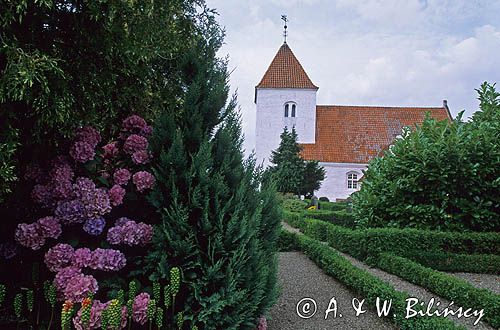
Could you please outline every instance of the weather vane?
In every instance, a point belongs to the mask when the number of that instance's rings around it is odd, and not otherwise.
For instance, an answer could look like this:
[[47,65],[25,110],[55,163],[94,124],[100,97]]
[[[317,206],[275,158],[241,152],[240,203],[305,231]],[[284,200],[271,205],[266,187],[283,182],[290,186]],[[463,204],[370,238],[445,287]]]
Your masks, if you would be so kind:
[[288,20],[287,15],[281,15],[281,18],[284,22],[284,33],[283,31],[284,42],[286,45],[287,33],[287,24]]

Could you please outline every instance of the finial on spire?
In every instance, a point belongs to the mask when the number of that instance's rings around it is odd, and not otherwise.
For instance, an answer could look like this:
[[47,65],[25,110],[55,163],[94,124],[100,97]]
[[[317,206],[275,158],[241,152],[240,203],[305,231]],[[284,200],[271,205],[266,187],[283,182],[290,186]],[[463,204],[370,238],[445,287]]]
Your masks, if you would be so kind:
[[284,42],[286,45],[287,33],[287,24],[288,20],[287,15],[281,15],[281,18],[284,22],[284,33],[283,31]]

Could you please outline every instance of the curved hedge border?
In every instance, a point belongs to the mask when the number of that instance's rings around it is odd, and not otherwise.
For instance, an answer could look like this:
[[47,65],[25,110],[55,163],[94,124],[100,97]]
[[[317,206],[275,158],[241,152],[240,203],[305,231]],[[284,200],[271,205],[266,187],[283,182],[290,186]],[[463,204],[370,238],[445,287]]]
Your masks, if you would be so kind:
[[423,266],[418,263],[403,257],[398,256],[388,253],[381,253],[377,266],[382,269],[398,276],[410,282],[423,287],[442,297],[450,300],[465,307],[476,309],[485,309],[484,320],[496,328],[500,328],[500,295],[495,294],[485,289],[480,289],[473,286],[465,281],[450,275]]
[[500,256],[492,254],[476,254],[472,255],[447,253],[439,252],[414,251],[403,254],[403,256],[416,262],[422,265],[436,270],[450,272],[463,272],[487,274],[500,274]]
[[377,297],[383,300],[392,300],[392,311],[396,316],[390,319],[403,330],[432,330],[465,329],[446,319],[434,317],[417,317],[406,319],[404,317],[406,310],[406,300],[410,296],[406,293],[397,291],[389,284],[381,280],[367,272],[354,266],[346,259],[327,246],[316,240],[306,236],[293,233],[282,233],[280,240],[282,246],[289,248],[301,250],[327,274],[333,277],[355,292],[364,297],[369,305],[374,306]]

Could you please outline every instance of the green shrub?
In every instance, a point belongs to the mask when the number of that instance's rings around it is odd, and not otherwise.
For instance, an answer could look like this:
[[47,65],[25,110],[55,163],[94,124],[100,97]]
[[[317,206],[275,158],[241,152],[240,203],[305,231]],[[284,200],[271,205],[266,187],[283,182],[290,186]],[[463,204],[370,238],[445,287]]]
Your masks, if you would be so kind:
[[282,202],[282,208],[289,211],[296,212],[300,212],[304,211],[307,205],[305,202],[298,199],[284,199]]
[[298,235],[295,234],[285,230],[281,230],[277,245],[278,245],[278,250],[282,252],[289,251],[295,251],[300,249],[300,243],[298,239]]
[[441,318],[431,317],[417,317],[406,319],[404,317],[406,313],[406,299],[409,297],[407,293],[396,291],[392,286],[369,273],[354,266],[346,259],[331,249],[320,242],[304,235],[290,234],[297,236],[301,250],[327,274],[338,280],[352,290],[360,294],[366,299],[367,303],[373,307],[378,297],[383,300],[388,300],[392,299],[392,312],[396,316],[390,319],[397,324],[401,329],[443,329],[462,329],[449,320]]
[[305,217],[316,219],[329,222],[333,224],[345,227],[352,228],[356,228],[356,223],[354,218],[352,214],[345,211],[346,210],[332,211],[324,209],[318,210],[306,210],[304,214]]
[[485,289],[479,289],[473,286],[469,283],[453,276],[428,268],[408,259],[388,253],[381,253],[377,266],[382,269],[394,274],[408,281],[423,287],[444,298],[448,299],[465,308],[482,309],[485,311],[484,320],[496,328],[500,327],[500,295],[495,294]]
[[404,257],[408,258],[425,266],[436,270],[450,272],[488,273],[495,274],[500,274],[500,256],[491,254],[472,254],[474,255],[462,254],[444,253],[442,252],[412,251],[404,255]]
[[481,87],[479,94],[481,111],[476,112],[471,122],[462,122],[460,116],[452,123],[444,121],[440,122],[427,118],[421,126],[412,131],[406,131],[383,156],[374,158],[369,164],[364,176],[360,191],[353,194],[353,209],[357,218],[364,227],[390,227],[447,230],[498,231],[500,227],[500,195],[498,191],[500,180],[500,93],[496,92],[494,87],[485,83]]
[[321,207],[321,209],[331,211],[345,211],[347,207],[347,203],[343,202],[324,202],[320,203]]
[[313,219],[302,219],[299,215],[284,213],[285,219],[290,225],[300,229],[304,233],[320,240],[328,241],[329,245],[358,259],[373,262],[372,259],[377,257],[380,252],[390,252],[399,255],[404,255],[410,251],[428,251],[432,252],[441,251],[465,254],[500,254],[500,233],[474,233],[446,232],[410,229],[383,228],[365,229],[354,230]]
[[319,198],[319,201],[324,202],[329,202],[329,199],[327,197],[323,196]]

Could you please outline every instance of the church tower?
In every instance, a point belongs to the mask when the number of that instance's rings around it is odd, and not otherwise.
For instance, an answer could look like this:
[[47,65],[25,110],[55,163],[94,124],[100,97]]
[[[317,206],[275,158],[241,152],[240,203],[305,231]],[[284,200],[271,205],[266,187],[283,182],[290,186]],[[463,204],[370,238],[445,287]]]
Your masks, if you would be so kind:
[[285,126],[291,129],[295,126],[298,136],[298,142],[305,144],[314,144],[316,132],[316,95],[318,88],[312,82],[286,42],[280,48],[260,82],[255,88],[256,118],[256,155],[258,164],[268,165],[271,152],[279,146],[280,136]]

